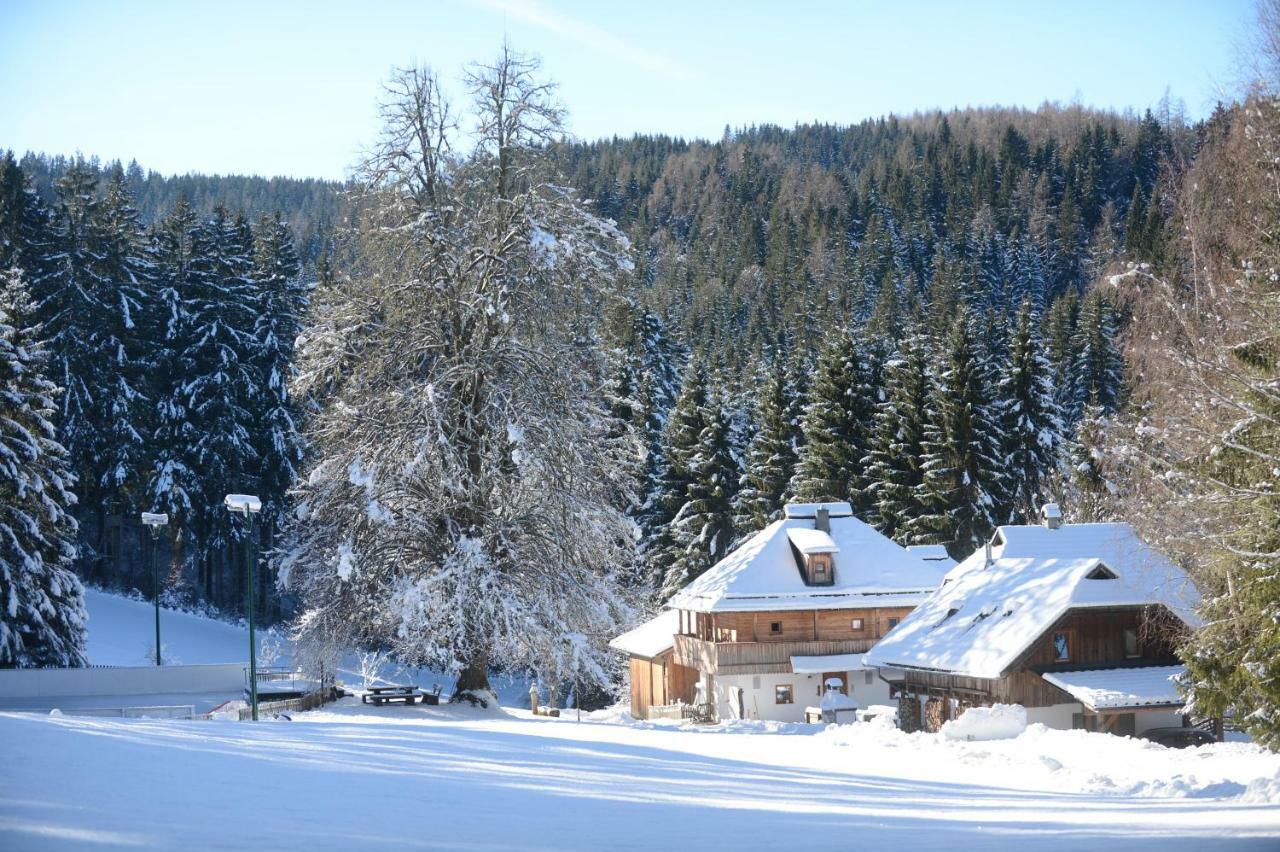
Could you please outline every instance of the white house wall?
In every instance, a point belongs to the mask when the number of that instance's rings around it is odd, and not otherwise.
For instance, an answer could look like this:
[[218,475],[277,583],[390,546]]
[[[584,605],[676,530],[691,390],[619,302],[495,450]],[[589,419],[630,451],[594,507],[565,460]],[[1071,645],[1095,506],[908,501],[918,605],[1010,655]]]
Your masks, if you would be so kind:
[[[715,696],[717,716],[722,721],[740,718],[734,694],[736,689],[742,689],[745,718],[768,721],[803,722],[806,707],[817,706],[821,698],[823,674],[772,673],[756,675],[720,675],[715,677]],[[877,677],[875,669],[859,669],[845,672],[849,695],[861,709],[878,704],[893,704],[888,685]],[[775,704],[775,687],[789,683],[793,688],[793,704]]]

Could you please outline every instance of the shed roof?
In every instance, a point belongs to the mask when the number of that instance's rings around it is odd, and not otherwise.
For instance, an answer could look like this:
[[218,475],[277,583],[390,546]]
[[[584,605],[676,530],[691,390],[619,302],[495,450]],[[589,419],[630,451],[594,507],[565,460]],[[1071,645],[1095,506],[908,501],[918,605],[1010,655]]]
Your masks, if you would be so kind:
[[1046,672],[1042,676],[1045,680],[1062,689],[1091,710],[1112,710],[1148,707],[1182,707],[1185,701],[1178,692],[1176,680],[1187,672],[1184,665],[1175,666],[1129,667],[1057,672]]
[[[882,667],[927,669],[983,678],[999,678],[1024,651],[1070,609],[1162,604],[1189,626],[1200,623],[1193,610],[1200,597],[1187,575],[1140,539],[1126,523],[1064,525],[1054,530],[1043,526],[1001,526],[995,535],[989,565],[981,548],[949,572],[942,586],[867,653],[867,664]],[[1105,576],[1108,572],[1094,571],[1104,564],[1115,577],[1111,579],[1090,579],[1088,575]]]

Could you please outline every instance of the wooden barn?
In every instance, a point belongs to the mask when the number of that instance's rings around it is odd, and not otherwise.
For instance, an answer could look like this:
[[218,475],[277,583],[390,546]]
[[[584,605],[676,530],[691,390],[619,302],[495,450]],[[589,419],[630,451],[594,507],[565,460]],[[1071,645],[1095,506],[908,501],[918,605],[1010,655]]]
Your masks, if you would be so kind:
[[1186,574],[1136,536],[1128,524],[1063,524],[1053,504],[1046,506],[1044,524],[999,527],[989,544],[952,569],[938,590],[867,654],[867,663],[881,668],[899,696],[899,713],[903,728],[934,730],[970,706],[1012,702],[1027,707],[1029,721],[1063,729],[1076,728],[1133,734],[1152,728],[1182,724],[1182,704],[1174,680],[1184,671],[1173,653],[1186,631],[1199,623],[1194,608],[1200,597]]

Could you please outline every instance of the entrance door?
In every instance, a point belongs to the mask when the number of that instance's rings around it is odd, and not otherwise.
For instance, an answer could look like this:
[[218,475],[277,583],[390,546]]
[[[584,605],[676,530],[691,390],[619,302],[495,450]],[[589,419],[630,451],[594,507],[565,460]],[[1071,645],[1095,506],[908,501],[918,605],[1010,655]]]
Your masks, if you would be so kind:
[[837,679],[841,682],[840,690],[844,695],[849,695],[848,684],[848,672],[824,672],[822,678],[822,683],[819,690],[820,694],[825,692],[826,682],[832,678]]

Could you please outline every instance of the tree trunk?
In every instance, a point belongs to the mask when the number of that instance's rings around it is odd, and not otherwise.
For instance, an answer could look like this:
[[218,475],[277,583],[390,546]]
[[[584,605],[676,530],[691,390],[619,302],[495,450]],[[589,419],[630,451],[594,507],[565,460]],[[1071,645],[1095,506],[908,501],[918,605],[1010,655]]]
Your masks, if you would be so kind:
[[472,656],[467,665],[459,675],[452,697],[451,702],[456,703],[464,701],[484,707],[488,707],[488,695],[492,692],[487,675],[488,663],[488,653],[480,652]]

